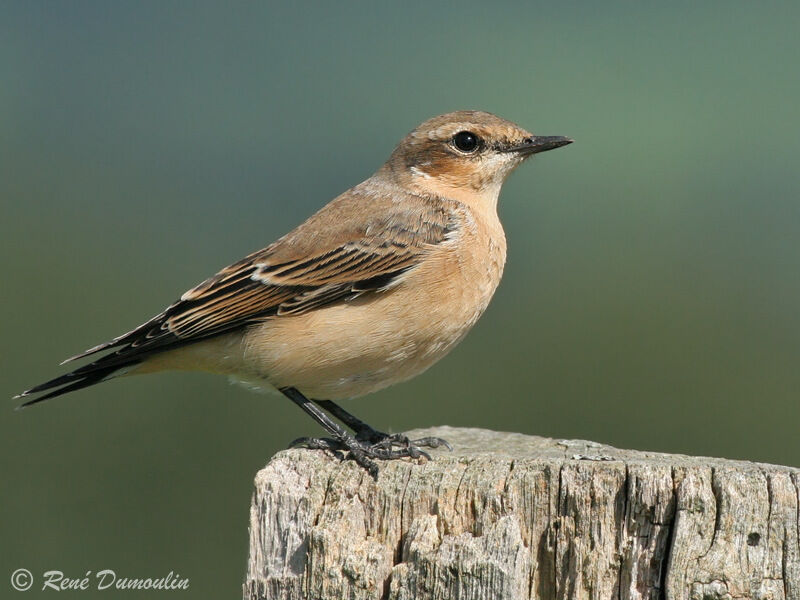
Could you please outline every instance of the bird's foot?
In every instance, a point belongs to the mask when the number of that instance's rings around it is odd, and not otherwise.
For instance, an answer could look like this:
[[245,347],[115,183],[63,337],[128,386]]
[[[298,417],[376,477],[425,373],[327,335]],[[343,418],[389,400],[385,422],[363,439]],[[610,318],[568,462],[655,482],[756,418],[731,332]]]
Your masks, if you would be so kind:
[[299,438],[291,443],[289,447],[302,447],[310,449],[322,449],[332,452],[338,459],[345,459],[344,452],[348,452],[348,457],[367,470],[373,477],[377,477],[378,469],[377,464],[371,459],[392,460],[403,458],[423,458],[430,460],[431,456],[420,447],[436,448],[443,446],[452,450],[449,443],[441,438],[429,437],[411,440],[404,434],[387,434],[373,430],[371,435],[366,439],[360,436],[355,438],[349,436],[345,438],[319,438],[307,437]]
[[287,448],[302,448],[315,450],[316,449],[326,450],[332,453],[336,457],[340,459],[345,459],[343,452],[346,448],[341,442],[332,438],[301,437],[292,441]]
[[401,433],[389,434],[373,430],[373,434],[369,439],[373,447],[385,448],[391,450],[396,446],[402,449],[411,449],[412,452],[416,450],[426,456],[428,455],[419,449],[422,447],[432,448],[445,447],[450,451],[454,450],[448,442],[442,438],[434,437],[428,437],[411,440],[407,435]]
[[389,448],[396,446],[406,448],[410,446],[434,448],[445,447],[450,451],[454,450],[448,442],[442,438],[434,437],[428,437],[411,440],[403,433],[388,434],[366,425],[356,430],[356,439],[360,441],[365,441],[374,446]]

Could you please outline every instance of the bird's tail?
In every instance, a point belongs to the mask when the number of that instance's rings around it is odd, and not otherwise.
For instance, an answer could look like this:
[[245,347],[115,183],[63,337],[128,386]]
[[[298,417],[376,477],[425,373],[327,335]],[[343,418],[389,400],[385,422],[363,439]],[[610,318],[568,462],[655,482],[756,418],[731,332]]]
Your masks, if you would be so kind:
[[43,401],[96,384],[127,372],[134,366],[141,362],[141,358],[132,358],[126,361],[120,361],[118,356],[112,354],[34,387],[14,397],[15,399],[34,395],[49,390],[53,390],[42,396],[29,400],[17,407],[18,410]]

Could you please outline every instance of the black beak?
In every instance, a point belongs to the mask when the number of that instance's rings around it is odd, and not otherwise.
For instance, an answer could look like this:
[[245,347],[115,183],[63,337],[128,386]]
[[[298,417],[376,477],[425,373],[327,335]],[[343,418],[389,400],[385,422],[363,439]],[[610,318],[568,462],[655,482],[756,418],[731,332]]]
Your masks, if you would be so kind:
[[522,141],[522,143],[506,149],[507,152],[515,152],[526,156],[558,148],[572,143],[575,140],[562,136],[533,136]]

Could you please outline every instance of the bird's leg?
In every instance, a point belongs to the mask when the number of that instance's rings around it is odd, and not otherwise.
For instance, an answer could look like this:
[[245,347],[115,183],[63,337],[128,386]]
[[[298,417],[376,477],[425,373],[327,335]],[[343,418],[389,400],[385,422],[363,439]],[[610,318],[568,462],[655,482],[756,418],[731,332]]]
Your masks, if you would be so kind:
[[[377,477],[378,469],[376,463],[371,460],[373,458],[389,460],[407,457],[416,458],[422,456],[431,457],[411,442],[404,447],[396,449],[392,447],[392,442],[371,443],[365,440],[357,439],[336,423],[317,406],[296,389],[288,386],[279,390],[308,414],[330,434],[333,438],[300,438],[294,441],[290,446],[301,446],[314,449],[325,449],[337,453],[342,450],[349,450],[349,457],[369,472],[373,477]],[[387,435],[386,439],[393,438]],[[352,419],[356,418],[348,415]]]
[[368,457],[368,453],[364,451],[363,444],[357,440],[343,428],[332,420],[327,415],[295,388],[289,387],[280,389],[281,392],[301,408],[329,433],[335,439],[319,438],[300,438],[294,441],[290,446],[303,446],[315,449],[327,449],[335,452],[344,448],[350,451],[351,456],[355,462],[367,470],[373,477],[377,477],[378,469],[376,464]]
[[[369,442],[374,446],[392,450],[393,445],[398,445],[404,448],[417,447],[426,447],[435,448],[443,446],[452,451],[450,444],[444,439],[435,437],[429,437],[411,440],[404,434],[400,433],[394,434],[388,434],[373,428],[330,400],[314,400],[315,403],[353,430],[356,435],[356,439]],[[421,451],[421,455],[427,455]]]
[[357,439],[370,442],[375,443],[385,440],[389,435],[383,432],[376,430],[369,425],[345,410],[334,402],[329,400],[313,400],[313,402],[324,409],[330,414],[341,421],[355,433]]

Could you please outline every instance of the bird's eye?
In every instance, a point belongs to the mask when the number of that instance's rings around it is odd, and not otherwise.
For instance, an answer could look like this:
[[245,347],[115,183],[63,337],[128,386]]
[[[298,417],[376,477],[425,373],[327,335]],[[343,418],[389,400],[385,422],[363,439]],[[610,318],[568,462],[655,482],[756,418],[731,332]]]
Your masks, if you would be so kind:
[[459,150],[466,153],[474,152],[478,147],[480,142],[480,138],[472,132],[466,131],[462,131],[455,134],[452,141],[455,147]]

